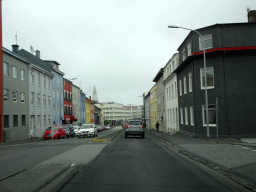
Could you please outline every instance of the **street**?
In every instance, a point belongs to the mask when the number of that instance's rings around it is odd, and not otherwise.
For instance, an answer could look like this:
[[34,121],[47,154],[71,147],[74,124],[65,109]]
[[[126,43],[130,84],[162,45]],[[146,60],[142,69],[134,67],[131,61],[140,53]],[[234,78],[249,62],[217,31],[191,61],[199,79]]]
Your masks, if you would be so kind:
[[96,158],[92,161],[73,178],[61,191],[65,192],[72,191],[139,191],[183,191],[181,192],[190,191],[207,191],[211,192],[216,191],[237,191],[231,186],[225,186],[229,184],[225,179],[221,182],[222,178],[214,178],[219,176],[216,175],[199,167],[168,149],[158,144],[149,137],[142,139],[138,137],[133,138],[131,137],[125,139],[123,134],[121,134],[113,141],[106,146]]

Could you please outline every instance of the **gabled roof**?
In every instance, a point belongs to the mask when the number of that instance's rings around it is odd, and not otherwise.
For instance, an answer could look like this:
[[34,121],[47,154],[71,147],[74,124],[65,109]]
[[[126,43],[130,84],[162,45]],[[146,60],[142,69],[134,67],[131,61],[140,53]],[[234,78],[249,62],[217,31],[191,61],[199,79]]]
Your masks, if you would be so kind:
[[10,55],[11,55],[16,58],[21,60],[22,61],[23,61],[29,64],[30,62],[25,58],[7,49],[3,47],[2,46],[2,51],[3,51],[9,54]]
[[157,74],[153,80],[153,82],[157,82],[161,77],[163,74],[163,68],[160,68],[159,72]]
[[27,60],[43,69],[51,73],[51,69],[52,69],[51,65],[45,62],[36,56],[27,51],[23,49],[22,48],[19,52],[19,55],[26,58]]

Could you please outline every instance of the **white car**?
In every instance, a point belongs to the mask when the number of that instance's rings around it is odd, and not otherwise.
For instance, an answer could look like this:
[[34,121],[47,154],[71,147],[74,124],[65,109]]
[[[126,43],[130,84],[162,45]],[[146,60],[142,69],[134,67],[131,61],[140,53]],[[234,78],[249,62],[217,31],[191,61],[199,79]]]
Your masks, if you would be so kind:
[[80,128],[80,126],[73,126],[75,134],[76,137],[78,132],[78,131]]
[[97,137],[97,129],[94,124],[84,124],[79,128],[81,129],[78,129],[77,135],[79,138],[84,137],[82,138],[87,137]]

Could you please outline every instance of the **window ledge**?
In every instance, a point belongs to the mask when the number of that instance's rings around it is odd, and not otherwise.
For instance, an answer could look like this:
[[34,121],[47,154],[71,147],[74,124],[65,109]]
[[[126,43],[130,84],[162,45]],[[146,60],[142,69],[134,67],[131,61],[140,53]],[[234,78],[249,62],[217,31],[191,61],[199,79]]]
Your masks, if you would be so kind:
[[[214,89],[216,87],[207,87],[207,89]],[[206,89],[201,87],[201,90],[205,90]]]
[[[216,127],[216,124],[209,124],[209,127]],[[204,123],[203,127],[207,127],[206,123],[205,125]]]

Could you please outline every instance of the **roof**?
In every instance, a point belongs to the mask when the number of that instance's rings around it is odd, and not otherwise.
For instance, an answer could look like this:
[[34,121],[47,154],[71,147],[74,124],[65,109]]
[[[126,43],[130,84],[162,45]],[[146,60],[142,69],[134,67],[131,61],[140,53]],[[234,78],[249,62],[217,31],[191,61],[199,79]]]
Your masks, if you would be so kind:
[[161,77],[163,74],[163,68],[160,68],[159,72],[157,74],[153,80],[153,82],[157,82]]
[[58,65],[60,65],[57,61],[49,60],[44,60],[42,61],[48,62],[52,62]]
[[176,55],[179,55],[179,53],[174,53],[171,58],[171,59],[170,58],[164,67],[165,68],[166,68],[170,61],[172,61]]
[[41,68],[51,73],[51,69],[52,69],[51,65],[45,62],[36,56],[27,51],[23,49],[22,48],[19,52],[19,55],[26,58],[27,60]]
[[3,47],[2,46],[2,51],[3,51],[9,54],[10,55],[11,55],[16,58],[20,60],[29,64],[30,62],[25,58],[7,49]]

